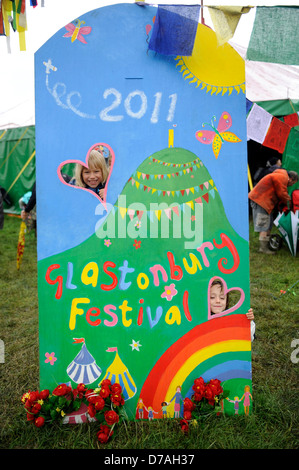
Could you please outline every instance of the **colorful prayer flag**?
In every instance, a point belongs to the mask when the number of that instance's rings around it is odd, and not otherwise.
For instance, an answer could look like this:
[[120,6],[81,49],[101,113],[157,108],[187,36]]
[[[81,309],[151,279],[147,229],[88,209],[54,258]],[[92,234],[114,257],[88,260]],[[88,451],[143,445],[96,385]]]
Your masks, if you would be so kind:
[[289,65],[299,65],[299,51],[298,47],[299,35],[298,22],[299,24],[299,8],[291,6],[279,7],[257,7],[255,20],[246,56],[247,60],[277,63]]
[[149,44],[149,49],[164,55],[174,55],[191,56],[194,44],[198,24],[200,8],[198,5],[190,6],[182,6],[158,6],[156,17],[151,38]]
[[264,146],[269,147],[276,150],[280,153],[284,152],[285,147],[291,128],[286,124],[275,117],[273,117],[269,128],[263,143]]
[[299,125],[299,120],[297,112],[292,114],[284,116],[284,122],[291,127],[294,127]]
[[251,139],[262,144],[263,143],[269,127],[273,116],[255,103],[254,103],[247,117],[247,139],[249,140]]

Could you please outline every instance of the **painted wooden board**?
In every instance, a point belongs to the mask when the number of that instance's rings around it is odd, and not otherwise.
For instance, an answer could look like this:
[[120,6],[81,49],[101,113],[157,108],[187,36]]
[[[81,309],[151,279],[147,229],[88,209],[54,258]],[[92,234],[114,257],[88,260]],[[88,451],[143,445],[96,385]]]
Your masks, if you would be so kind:
[[[71,22],[55,34],[35,55],[36,79],[36,126],[39,322],[40,348],[40,380],[42,388],[51,388],[62,382],[85,383],[94,388],[105,378],[121,383],[125,397],[125,406],[130,419],[138,418],[137,406],[140,400],[155,411],[154,418],[162,417],[161,402],[168,402],[168,416],[174,416],[174,403],[189,395],[195,377],[220,379],[233,400],[251,389],[251,352],[250,325],[245,315],[250,305],[249,290],[245,73],[244,60],[227,44],[218,48],[214,31],[198,24],[192,56],[165,56],[148,49],[148,45],[157,12],[155,7],[120,4],[94,10]],[[87,166],[90,151],[98,147],[111,164],[103,199],[90,189],[76,186],[66,179],[78,161]],[[211,316],[209,311],[211,281],[216,277],[221,278],[233,303],[223,312]],[[224,413],[235,414],[234,402],[224,401]]]

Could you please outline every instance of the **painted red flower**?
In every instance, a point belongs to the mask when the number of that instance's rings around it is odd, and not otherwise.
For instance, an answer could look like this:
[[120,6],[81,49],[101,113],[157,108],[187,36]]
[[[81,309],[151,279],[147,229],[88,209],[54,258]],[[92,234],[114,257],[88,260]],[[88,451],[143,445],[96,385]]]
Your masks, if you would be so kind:
[[135,238],[133,246],[136,248],[134,249],[139,249],[141,246],[141,242],[140,240],[136,240]]

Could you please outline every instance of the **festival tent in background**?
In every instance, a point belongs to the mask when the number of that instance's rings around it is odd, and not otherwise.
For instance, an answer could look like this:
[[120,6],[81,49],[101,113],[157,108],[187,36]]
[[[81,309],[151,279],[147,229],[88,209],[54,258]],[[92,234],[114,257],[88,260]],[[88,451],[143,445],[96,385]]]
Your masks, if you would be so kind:
[[31,191],[35,180],[35,126],[29,126],[10,129],[0,130],[0,185],[4,203],[4,211],[15,214],[19,214],[21,210],[19,204],[19,200],[22,196]]

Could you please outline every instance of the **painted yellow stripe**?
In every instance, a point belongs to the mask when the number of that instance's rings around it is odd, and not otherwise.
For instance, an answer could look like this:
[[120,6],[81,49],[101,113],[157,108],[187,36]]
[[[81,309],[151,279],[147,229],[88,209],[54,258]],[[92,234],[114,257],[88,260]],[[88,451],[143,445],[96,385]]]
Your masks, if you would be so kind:
[[0,165],[0,170],[2,167],[11,155],[22,139],[27,132],[29,128],[26,128],[26,129],[20,138],[12,149],[9,153],[4,161],[3,160],[1,167]]
[[6,133],[7,132],[7,128],[6,130],[4,130],[0,137],[0,141]]
[[12,188],[16,182],[28,165],[35,155],[35,149],[34,151],[27,161],[26,163],[21,170],[9,188],[6,193],[7,195],[8,193]]
[[248,164],[248,179],[250,190],[254,189],[253,188],[253,185],[250,171],[249,166]]

